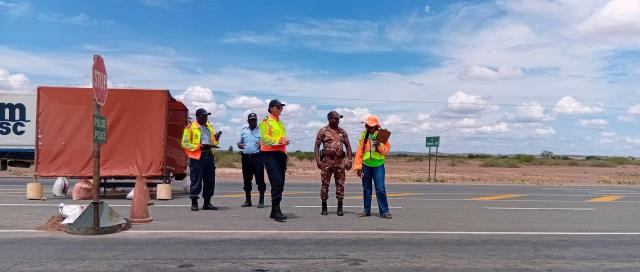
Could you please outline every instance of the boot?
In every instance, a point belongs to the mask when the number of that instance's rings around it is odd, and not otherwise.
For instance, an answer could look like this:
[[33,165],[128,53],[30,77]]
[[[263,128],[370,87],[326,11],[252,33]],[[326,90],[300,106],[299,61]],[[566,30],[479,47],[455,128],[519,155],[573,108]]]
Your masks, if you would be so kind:
[[210,197],[205,199],[202,210],[218,210],[218,208],[214,206],[210,203],[211,199]]
[[271,213],[270,218],[276,220],[274,221],[283,222],[287,219],[287,216],[283,214],[282,213],[280,209],[279,205],[272,205],[272,209]]
[[251,207],[252,205],[251,199],[251,195],[250,192],[246,192],[246,201],[240,206],[243,207]]
[[325,216],[328,215],[327,204],[326,200],[322,200],[322,208],[321,215]]
[[337,214],[338,216],[342,216],[344,215],[343,208],[343,202],[341,199],[339,200],[338,201]]
[[199,210],[198,205],[198,203],[197,198],[191,198],[191,203],[192,201],[191,207],[191,211],[197,211]]
[[265,207],[264,202],[264,192],[261,192],[260,195],[259,200],[259,204],[258,202],[257,208],[263,208]]

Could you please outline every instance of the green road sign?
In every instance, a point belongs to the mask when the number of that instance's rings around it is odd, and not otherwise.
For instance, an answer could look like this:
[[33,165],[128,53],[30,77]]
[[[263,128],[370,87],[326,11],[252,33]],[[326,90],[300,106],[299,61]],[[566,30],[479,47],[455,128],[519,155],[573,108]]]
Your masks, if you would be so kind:
[[107,121],[105,117],[97,114],[94,114],[93,123],[93,127],[94,143],[105,144],[107,139]]
[[440,142],[440,138],[439,136],[435,136],[433,137],[426,137],[426,147],[438,147]]

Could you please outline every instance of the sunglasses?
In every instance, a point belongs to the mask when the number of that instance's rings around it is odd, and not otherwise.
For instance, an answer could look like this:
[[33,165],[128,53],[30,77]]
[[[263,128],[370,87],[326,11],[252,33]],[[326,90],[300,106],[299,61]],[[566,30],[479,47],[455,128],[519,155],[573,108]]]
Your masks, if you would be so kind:
[[281,106],[274,106],[277,110],[281,110],[284,108]]

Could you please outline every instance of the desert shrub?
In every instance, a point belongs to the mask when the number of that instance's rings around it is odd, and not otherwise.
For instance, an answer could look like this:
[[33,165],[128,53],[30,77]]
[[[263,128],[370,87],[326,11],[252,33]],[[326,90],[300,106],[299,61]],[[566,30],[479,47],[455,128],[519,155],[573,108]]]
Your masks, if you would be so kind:
[[601,159],[597,156],[587,156],[586,155],[585,160],[598,160]]
[[484,154],[469,154],[466,156],[470,159],[484,159],[492,157],[490,156],[492,155]]
[[241,166],[241,157],[240,153],[224,151],[219,151],[215,153],[215,159],[216,165],[217,167],[226,168],[240,168]]
[[633,164],[632,160],[626,157],[611,157],[607,160],[617,165],[624,165]]
[[292,153],[289,153],[289,156],[291,156],[295,158],[300,161],[304,161],[305,160],[310,161],[314,161],[315,159],[315,153],[313,152],[303,152],[298,150]]
[[590,160],[592,161],[585,162],[584,166],[593,167],[615,167],[618,166],[614,163],[610,161],[604,160]]
[[490,158],[486,159],[483,159],[481,164],[479,165],[482,167],[491,167],[510,168],[519,168],[520,166],[519,161],[514,159],[506,158],[501,159],[499,158]]
[[449,159],[448,164],[451,167],[455,167],[459,166],[467,164],[465,163],[467,162],[463,159],[457,158],[451,158],[453,159]]
[[515,155],[514,159],[519,161],[521,163],[528,163],[526,164],[533,163],[536,159],[536,157],[531,155],[519,154],[517,155]]

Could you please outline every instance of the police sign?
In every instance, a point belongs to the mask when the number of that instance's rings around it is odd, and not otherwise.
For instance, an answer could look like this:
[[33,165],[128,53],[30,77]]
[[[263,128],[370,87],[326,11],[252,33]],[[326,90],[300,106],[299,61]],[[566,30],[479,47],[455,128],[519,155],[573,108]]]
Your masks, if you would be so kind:
[[105,144],[107,139],[107,121],[105,117],[97,114],[94,114],[93,124],[94,132],[94,143],[101,144]]

